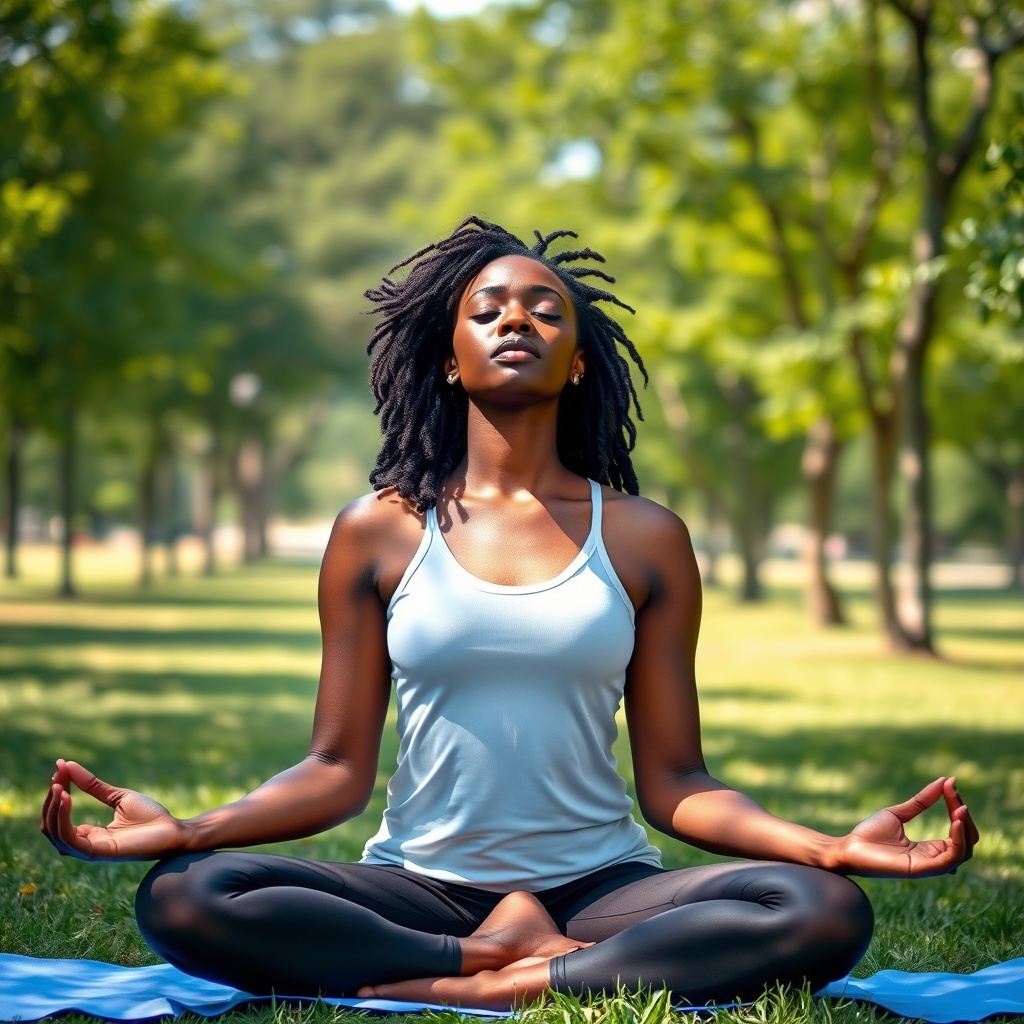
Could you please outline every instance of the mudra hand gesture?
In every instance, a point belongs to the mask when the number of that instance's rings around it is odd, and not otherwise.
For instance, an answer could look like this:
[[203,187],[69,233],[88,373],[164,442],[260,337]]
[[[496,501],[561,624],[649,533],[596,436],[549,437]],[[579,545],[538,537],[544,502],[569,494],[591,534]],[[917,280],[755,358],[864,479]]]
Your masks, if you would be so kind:
[[[59,760],[42,810],[41,831],[61,854],[88,860],[108,859],[131,860],[155,860],[179,848],[182,824],[156,801],[133,790],[111,786],[74,761]],[[114,810],[114,819],[107,827],[87,824],[74,825],[71,818],[72,801],[70,790],[72,784]]]
[[[954,872],[960,864],[971,858],[979,834],[967,808],[956,789],[954,778],[939,778],[925,787],[911,799],[876,812],[857,825],[843,840],[841,858],[845,873],[863,876],[922,877]],[[906,836],[904,825],[936,803],[940,798],[944,798],[950,819],[949,838],[914,842]]]

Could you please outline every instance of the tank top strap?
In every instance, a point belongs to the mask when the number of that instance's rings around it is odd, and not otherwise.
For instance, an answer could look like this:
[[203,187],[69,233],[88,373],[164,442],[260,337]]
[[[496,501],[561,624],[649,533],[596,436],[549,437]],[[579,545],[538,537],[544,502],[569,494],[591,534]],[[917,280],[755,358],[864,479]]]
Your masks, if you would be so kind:
[[395,605],[400,596],[405,592],[410,581],[425,557],[439,528],[437,521],[435,507],[430,507],[425,516],[425,530],[415,553],[406,568],[389,602],[386,612],[389,621]]
[[602,525],[603,498],[601,484],[589,478],[591,488],[592,512],[592,528],[585,547],[588,552],[597,556],[597,561],[602,567],[605,580],[619,596],[629,615],[631,624],[635,622],[635,609],[632,602],[612,564],[603,540]]
[[583,547],[591,550],[602,546],[602,492],[601,485],[595,480],[588,478],[588,482],[590,486],[591,506],[592,511],[590,531]]

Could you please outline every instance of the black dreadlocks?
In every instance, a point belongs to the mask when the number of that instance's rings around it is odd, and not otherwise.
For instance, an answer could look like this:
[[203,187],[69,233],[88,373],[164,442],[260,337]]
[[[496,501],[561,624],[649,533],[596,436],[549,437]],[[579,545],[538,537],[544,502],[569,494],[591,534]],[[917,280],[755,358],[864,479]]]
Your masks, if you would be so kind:
[[[584,258],[604,263],[604,257],[587,247],[546,256],[549,245],[559,237],[577,238],[576,232],[561,230],[545,235],[535,231],[536,243],[530,246],[498,225],[469,216],[444,240],[427,246],[390,269],[380,286],[365,292],[379,318],[367,348],[371,359],[370,381],[384,440],[369,479],[375,489],[391,487],[422,510],[436,505],[441,486],[465,455],[467,399],[464,389],[445,384],[443,364],[450,352],[457,305],[468,282],[493,260],[510,255],[528,256],[552,270],[567,287],[576,311],[579,345],[587,353],[587,371],[579,386],[567,386],[559,401],[557,435],[558,455],[567,469],[629,493],[638,494],[638,483],[629,454],[635,443],[637,429],[630,416],[630,406],[643,418],[627,360],[615,347],[621,343],[647,383],[648,375],[639,354],[619,323],[593,303],[604,300],[632,313],[636,312],[611,293],[582,281],[588,275],[613,284],[615,279],[599,269],[564,266]],[[412,267],[398,283],[389,276],[406,267]]]

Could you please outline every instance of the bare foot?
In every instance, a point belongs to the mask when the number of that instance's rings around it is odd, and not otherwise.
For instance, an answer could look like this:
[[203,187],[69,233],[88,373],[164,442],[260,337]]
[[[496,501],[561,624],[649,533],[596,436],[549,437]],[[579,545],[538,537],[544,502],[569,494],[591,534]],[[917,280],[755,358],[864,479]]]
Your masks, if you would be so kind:
[[454,978],[429,978],[363,987],[358,990],[358,996],[365,998],[384,998],[407,1001],[435,1003],[479,1009],[509,1009],[532,1002],[545,993],[550,987],[549,957],[528,957],[497,970],[484,970],[472,975]]
[[462,952],[462,975],[475,975],[484,970],[497,970],[527,958],[550,959],[589,944],[574,941],[561,934],[555,923],[535,896],[526,892],[513,892],[503,898],[476,930],[468,937],[459,940]]

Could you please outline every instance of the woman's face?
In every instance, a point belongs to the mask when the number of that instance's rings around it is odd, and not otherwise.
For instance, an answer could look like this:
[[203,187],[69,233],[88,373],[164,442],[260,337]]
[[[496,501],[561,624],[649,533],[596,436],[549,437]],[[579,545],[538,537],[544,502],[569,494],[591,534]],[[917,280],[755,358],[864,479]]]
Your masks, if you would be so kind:
[[516,403],[558,396],[574,374],[584,373],[584,354],[577,344],[576,312],[569,293],[556,274],[537,261],[525,256],[506,256],[488,263],[467,285],[457,306],[453,337],[453,351],[445,365],[445,374],[455,374],[468,394],[494,401]]

